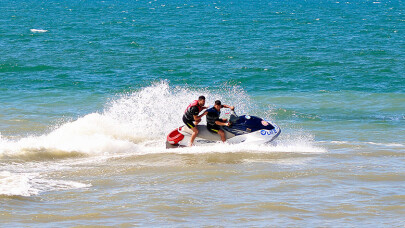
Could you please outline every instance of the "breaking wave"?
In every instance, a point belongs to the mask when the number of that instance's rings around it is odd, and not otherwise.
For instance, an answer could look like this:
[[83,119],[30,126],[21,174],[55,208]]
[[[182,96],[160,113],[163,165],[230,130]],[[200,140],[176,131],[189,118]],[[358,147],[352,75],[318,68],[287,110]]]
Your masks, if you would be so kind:
[[[39,194],[45,191],[73,189],[86,187],[90,185],[68,180],[55,180],[46,178],[46,173],[52,171],[50,164],[58,169],[73,168],[77,162],[92,163],[104,162],[115,157],[130,157],[139,155],[164,156],[168,154],[193,154],[197,156],[201,154],[226,153],[244,154],[249,153],[258,154],[279,152],[314,153],[326,152],[323,148],[317,147],[312,135],[293,131],[295,133],[284,133],[279,137],[277,145],[254,145],[244,144],[232,145],[219,143],[214,145],[189,148],[165,149],[165,143],[166,135],[173,129],[183,124],[181,118],[185,108],[193,100],[202,95],[207,96],[206,105],[213,104],[215,100],[220,99],[223,103],[236,106],[236,113],[258,115],[272,120],[272,110],[267,110],[255,114],[255,110],[259,110],[240,86],[224,85],[217,91],[211,91],[207,89],[191,89],[183,87],[171,87],[167,81],[160,81],[139,90],[120,95],[106,104],[104,111],[89,114],[72,121],[67,121],[54,127],[50,132],[40,135],[33,135],[16,139],[0,136],[0,196],[30,196]],[[60,159],[71,159],[66,161]]]
[[[255,105],[243,89],[238,86],[225,85],[217,91],[210,91],[206,89],[195,90],[183,87],[171,87],[167,81],[160,81],[142,89],[124,94],[106,104],[105,110],[100,113],[91,113],[75,120],[54,127],[54,130],[49,133],[38,136],[30,136],[19,139],[8,139],[0,136],[0,158],[24,158],[29,160],[36,159],[58,158],[127,153],[142,153],[153,150],[158,153],[166,150],[164,145],[166,134],[175,128],[182,124],[181,117],[186,106],[200,95],[206,95],[206,105],[213,104],[215,100],[220,99],[226,104],[235,105],[237,113],[257,115],[268,115],[264,118],[273,119],[270,115],[271,111],[267,110],[263,113],[254,113]],[[285,151],[290,152],[324,152],[324,150],[313,145],[313,137],[307,134],[295,135],[281,135],[278,146],[235,147],[222,145],[191,150],[183,148],[183,151],[218,152],[231,152],[243,148],[253,152],[251,148],[257,148],[257,152]]]

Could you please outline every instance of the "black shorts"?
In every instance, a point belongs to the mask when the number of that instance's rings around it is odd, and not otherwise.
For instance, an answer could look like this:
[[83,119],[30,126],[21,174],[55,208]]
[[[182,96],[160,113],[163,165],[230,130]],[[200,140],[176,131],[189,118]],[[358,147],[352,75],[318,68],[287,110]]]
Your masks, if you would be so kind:
[[218,133],[219,129],[220,131],[220,126],[218,125],[207,125],[207,129],[211,132],[214,133]]
[[187,119],[183,114],[183,121],[185,124],[187,126],[191,129],[195,127],[194,121],[192,120]]

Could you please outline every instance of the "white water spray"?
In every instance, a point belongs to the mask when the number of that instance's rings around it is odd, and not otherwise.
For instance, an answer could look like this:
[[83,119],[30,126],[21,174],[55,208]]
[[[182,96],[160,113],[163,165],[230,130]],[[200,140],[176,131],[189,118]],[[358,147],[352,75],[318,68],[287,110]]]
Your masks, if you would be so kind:
[[[164,144],[166,136],[171,130],[183,124],[181,119],[185,109],[190,102],[202,95],[206,96],[206,106],[210,106],[218,99],[229,105],[234,105],[238,114],[256,114],[251,110],[252,104],[251,100],[241,87],[226,85],[214,92],[207,89],[194,90],[184,87],[171,87],[167,81],[161,81],[136,91],[122,95],[108,104],[103,112],[89,114],[74,121],[63,124],[51,132],[41,136],[31,136],[16,140],[8,140],[0,137],[0,158],[27,156],[31,158],[36,155],[41,155],[48,153],[51,158],[53,154],[57,157],[84,155],[100,155],[126,153],[143,153],[146,144],[153,147],[156,152],[165,152]],[[289,147],[294,153],[294,148],[301,152],[299,148],[303,141],[301,136],[294,144],[294,139],[288,139]],[[310,150],[312,139],[304,140],[306,150]],[[209,148],[205,148],[207,153],[213,152]],[[232,152],[233,148],[228,151],[225,147],[225,151]],[[274,151],[273,147],[268,151]],[[318,147],[313,150],[319,151]]]

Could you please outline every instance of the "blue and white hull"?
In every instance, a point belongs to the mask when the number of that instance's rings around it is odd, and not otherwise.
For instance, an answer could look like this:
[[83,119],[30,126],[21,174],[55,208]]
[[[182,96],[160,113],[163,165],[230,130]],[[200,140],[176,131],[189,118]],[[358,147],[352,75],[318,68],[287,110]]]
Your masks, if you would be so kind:
[[[221,127],[225,133],[226,142],[230,144],[247,143],[262,144],[272,142],[278,137],[281,132],[280,127],[272,122],[254,116],[244,115],[239,117],[235,115],[231,115],[230,121],[232,124],[228,127]],[[184,147],[189,145],[192,130],[185,126],[181,126],[170,133],[167,137],[166,148],[171,148]],[[196,125],[199,132],[194,142],[194,145],[204,145],[217,143],[221,141],[220,137],[218,134],[210,132],[205,125]]]

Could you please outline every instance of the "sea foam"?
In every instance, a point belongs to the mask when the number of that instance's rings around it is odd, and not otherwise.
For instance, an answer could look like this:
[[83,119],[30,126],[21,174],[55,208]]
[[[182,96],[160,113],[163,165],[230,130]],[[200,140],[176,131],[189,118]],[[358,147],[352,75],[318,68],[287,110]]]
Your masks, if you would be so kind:
[[48,30],[40,29],[31,29],[29,30],[33,33],[43,33],[48,32]]
[[75,189],[88,187],[92,186],[89,184],[85,184],[73,181],[55,180],[48,179],[42,178],[40,174],[36,173],[13,173],[6,171],[0,171],[0,196],[29,196],[36,195],[44,191],[63,190]]

